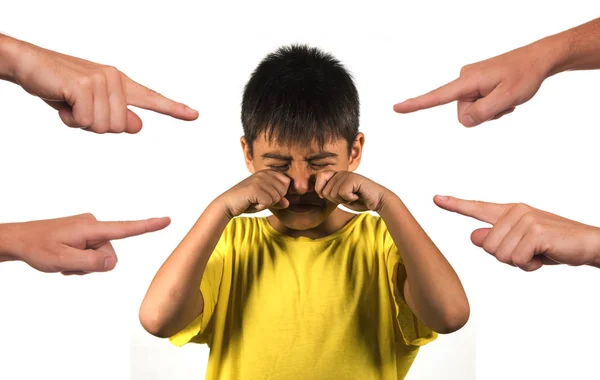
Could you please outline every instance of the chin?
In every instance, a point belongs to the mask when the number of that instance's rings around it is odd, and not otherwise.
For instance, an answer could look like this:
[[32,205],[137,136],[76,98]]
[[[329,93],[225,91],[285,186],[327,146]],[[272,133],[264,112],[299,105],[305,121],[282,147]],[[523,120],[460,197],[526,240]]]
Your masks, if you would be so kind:
[[336,208],[336,204],[329,204],[324,207],[315,207],[309,210],[298,210],[276,209],[271,210],[274,216],[287,228],[300,231],[313,229],[321,225]]

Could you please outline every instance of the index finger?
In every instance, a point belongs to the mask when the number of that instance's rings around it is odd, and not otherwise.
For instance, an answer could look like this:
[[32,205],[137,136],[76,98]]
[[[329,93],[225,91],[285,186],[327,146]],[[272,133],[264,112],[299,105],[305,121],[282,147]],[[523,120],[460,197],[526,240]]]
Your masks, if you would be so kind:
[[394,105],[394,111],[400,113],[409,113],[442,105],[455,101],[466,95],[472,93],[473,89],[464,78],[457,78],[455,80],[425,94]]
[[433,201],[440,207],[446,210],[468,216],[487,223],[494,224],[503,216],[509,206],[510,205],[479,201],[467,200],[446,196],[436,196]]
[[126,221],[94,222],[86,228],[86,240],[104,240],[106,241],[125,238],[139,235],[164,229],[166,227],[170,224],[171,220],[167,217],[161,218],[152,218],[144,220],[130,221]]
[[176,102],[162,95],[157,92],[142,85],[126,77],[125,82],[125,87],[127,103],[134,106],[153,111],[179,119],[188,121],[195,120],[198,116],[198,111],[195,110],[181,103]]

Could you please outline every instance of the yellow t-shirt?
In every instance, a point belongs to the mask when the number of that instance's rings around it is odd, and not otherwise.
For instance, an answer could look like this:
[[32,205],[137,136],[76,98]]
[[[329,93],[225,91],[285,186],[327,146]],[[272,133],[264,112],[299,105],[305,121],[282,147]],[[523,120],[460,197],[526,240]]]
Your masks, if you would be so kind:
[[178,347],[189,342],[208,343],[210,350],[206,379],[300,379],[304,380],[317,379],[404,379],[418,352],[419,347],[435,339],[437,335],[415,317],[399,292],[398,281],[403,282],[406,274],[401,257],[382,219],[367,212],[356,216],[337,233],[318,239],[288,237],[276,231],[265,218],[238,217],[228,224],[207,265],[200,288],[204,299],[204,311],[190,325],[169,340]]

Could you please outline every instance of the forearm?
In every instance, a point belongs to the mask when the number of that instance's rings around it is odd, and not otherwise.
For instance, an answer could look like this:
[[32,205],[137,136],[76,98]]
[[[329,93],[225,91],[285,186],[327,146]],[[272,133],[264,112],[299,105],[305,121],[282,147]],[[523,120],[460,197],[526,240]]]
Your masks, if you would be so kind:
[[16,72],[17,67],[18,53],[20,41],[14,39],[5,35],[0,34],[0,80],[5,80],[15,82]]
[[404,294],[407,303],[418,318],[435,331],[442,333],[447,333],[458,330],[466,323],[469,315],[469,306],[467,298],[459,278],[451,266],[421,227],[400,199],[392,193],[385,197],[385,203],[380,213],[398,249],[401,253],[407,275],[405,284],[398,284],[404,287]]
[[575,70],[591,70],[600,68],[600,17],[584,24],[557,34],[547,37],[530,45],[540,52],[540,56],[548,62],[548,68],[547,76],[551,76],[564,71]]
[[184,328],[203,311],[203,299],[199,288],[206,265],[224,229],[228,223],[229,219],[218,204],[213,202],[203,213],[190,231],[161,267],[152,282],[140,308],[140,320],[145,329],[152,334],[161,337],[170,337]]

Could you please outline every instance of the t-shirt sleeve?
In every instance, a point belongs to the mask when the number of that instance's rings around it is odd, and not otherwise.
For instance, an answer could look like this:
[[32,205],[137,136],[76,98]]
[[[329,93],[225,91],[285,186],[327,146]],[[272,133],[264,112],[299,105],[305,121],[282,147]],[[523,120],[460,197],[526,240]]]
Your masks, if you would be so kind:
[[406,277],[406,270],[403,263],[401,255],[387,229],[384,230],[384,251],[386,254],[386,263],[388,279],[395,303],[395,309],[396,321],[406,344],[410,346],[422,346],[436,339],[438,334],[432,330],[419,320],[409,307],[404,298],[402,291]]
[[223,235],[218,243],[209,260],[205,269],[200,286],[200,291],[203,298],[203,312],[194,319],[189,325],[169,339],[172,344],[179,347],[191,342],[196,343],[209,343],[212,337],[211,319],[215,311],[223,273],[224,259],[224,252],[226,252],[226,240]]

